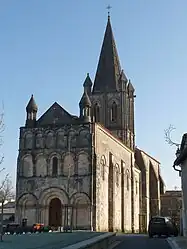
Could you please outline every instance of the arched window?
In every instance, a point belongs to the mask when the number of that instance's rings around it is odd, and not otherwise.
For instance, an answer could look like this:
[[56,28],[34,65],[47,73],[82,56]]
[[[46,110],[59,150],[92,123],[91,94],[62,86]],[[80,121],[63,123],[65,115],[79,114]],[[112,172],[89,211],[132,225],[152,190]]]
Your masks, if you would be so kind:
[[58,158],[57,157],[53,157],[52,164],[52,176],[57,176],[58,172]]
[[96,103],[94,106],[93,113],[95,118],[95,122],[100,122],[100,108],[98,104]]
[[117,105],[115,101],[112,103],[111,110],[111,120],[112,122],[116,122],[117,120]]

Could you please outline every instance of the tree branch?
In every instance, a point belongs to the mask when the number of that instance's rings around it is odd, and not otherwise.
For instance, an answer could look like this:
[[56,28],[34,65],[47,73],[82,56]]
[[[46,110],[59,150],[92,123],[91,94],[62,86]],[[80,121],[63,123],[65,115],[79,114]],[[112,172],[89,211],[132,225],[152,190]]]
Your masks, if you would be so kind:
[[177,147],[178,149],[180,145],[180,144],[173,141],[172,140],[171,136],[171,132],[176,129],[176,128],[171,125],[170,124],[169,128],[164,130],[165,137],[165,141],[171,146],[173,146],[173,145]]

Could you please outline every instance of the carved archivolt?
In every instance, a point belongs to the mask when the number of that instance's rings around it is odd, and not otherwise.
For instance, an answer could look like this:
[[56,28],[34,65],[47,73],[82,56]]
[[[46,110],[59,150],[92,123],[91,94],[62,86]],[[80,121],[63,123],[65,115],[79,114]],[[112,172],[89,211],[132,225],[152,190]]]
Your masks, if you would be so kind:
[[79,146],[85,147],[88,146],[89,142],[90,134],[88,129],[84,129],[80,131],[79,134]]
[[72,205],[73,204],[77,205],[81,204],[85,204],[89,205],[90,204],[90,200],[89,196],[85,193],[81,193],[80,192],[73,194],[70,201]]
[[35,139],[35,144],[37,149],[45,147],[44,146],[44,139],[42,133],[37,133]]
[[45,141],[46,143],[46,147],[49,148],[54,148],[55,144],[55,139],[54,132],[50,131],[46,134],[46,141]]
[[67,143],[68,141],[68,146],[69,148],[74,147],[76,147],[77,141],[76,131],[72,129],[72,130],[69,131],[68,136],[68,137],[67,141],[68,139]]
[[39,198],[39,204],[42,205],[46,206],[49,205],[50,201],[55,198],[58,198],[61,202],[63,204],[67,204],[68,202],[67,194],[66,193],[63,189],[57,188],[51,187],[53,188],[48,188],[43,191],[42,192]]
[[62,149],[66,147],[67,147],[67,136],[65,136],[64,131],[58,131],[57,134],[57,148],[61,148]]
[[27,194],[24,194],[19,198],[17,202],[18,204],[19,205],[23,207],[33,206],[37,205],[38,201],[35,195],[29,193],[25,193]]
[[23,146],[27,149],[32,149],[33,145],[33,136],[31,132],[27,132],[29,133],[26,133],[24,137],[25,139],[25,146]]

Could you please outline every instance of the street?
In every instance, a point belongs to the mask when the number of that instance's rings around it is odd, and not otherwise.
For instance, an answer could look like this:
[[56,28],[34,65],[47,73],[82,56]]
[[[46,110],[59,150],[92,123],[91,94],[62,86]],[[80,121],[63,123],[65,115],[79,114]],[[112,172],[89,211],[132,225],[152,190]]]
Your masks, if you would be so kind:
[[171,248],[166,239],[167,238],[154,238],[150,239],[147,235],[122,235],[120,234],[116,236],[116,240],[120,243],[113,249],[171,249]]

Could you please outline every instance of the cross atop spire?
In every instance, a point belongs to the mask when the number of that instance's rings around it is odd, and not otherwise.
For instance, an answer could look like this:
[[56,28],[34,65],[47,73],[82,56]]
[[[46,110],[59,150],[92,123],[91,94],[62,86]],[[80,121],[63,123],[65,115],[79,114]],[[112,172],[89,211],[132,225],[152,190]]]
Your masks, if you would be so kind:
[[113,8],[109,5],[107,6],[108,12],[108,18],[110,18],[110,9]]

